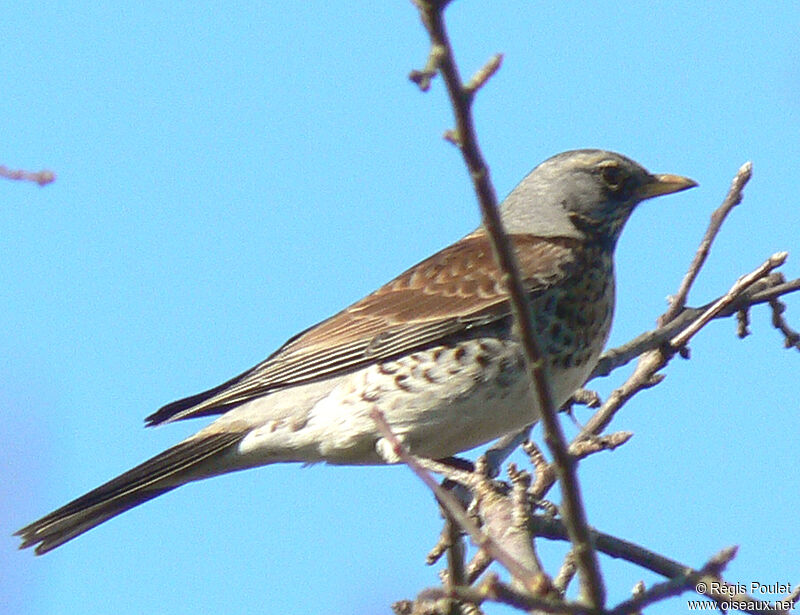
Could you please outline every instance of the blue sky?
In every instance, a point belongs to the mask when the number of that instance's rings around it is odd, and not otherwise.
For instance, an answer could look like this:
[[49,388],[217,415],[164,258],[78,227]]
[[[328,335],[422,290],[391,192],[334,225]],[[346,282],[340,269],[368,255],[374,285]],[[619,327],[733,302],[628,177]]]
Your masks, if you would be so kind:
[[[259,361],[294,333],[328,316],[477,225],[477,206],[457,151],[440,138],[452,120],[440,80],[423,95],[405,77],[427,57],[427,39],[411,3],[293,3],[141,3],[19,2],[0,21],[0,165],[56,171],[58,182],[46,188],[2,181],[0,213],[0,439],[0,597],[14,613],[370,613],[388,612],[388,604],[436,582],[436,570],[423,564],[440,528],[434,500],[406,468],[269,467],[190,485],[119,517],[41,559],[17,550],[10,532],[176,442],[204,424],[201,420],[144,431],[142,418],[164,403],[217,384]],[[654,171],[689,175],[701,184],[696,190],[646,203],[633,217],[618,248],[618,308],[611,344],[619,344],[652,325],[680,281],[714,208],[740,164],[752,159],[755,171],[743,205],[732,213],[690,298],[695,305],[714,298],[776,251],[790,250],[786,276],[800,276],[798,180],[800,176],[800,10],[796,2],[710,3],[551,3],[458,1],[448,11],[451,35],[465,77],[497,51],[505,53],[504,67],[479,95],[475,109],[480,139],[501,197],[539,161],[567,148],[600,147],[624,152]],[[634,399],[613,426],[636,433],[628,445],[580,465],[590,523],[698,567],[725,545],[742,547],[727,576],[732,582],[799,582],[797,352],[785,351],[763,308],[752,311],[752,337],[736,340],[734,322],[714,322],[692,343],[692,360],[673,362],[662,385]],[[624,600],[635,581],[657,577],[604,559],[612,601]],[[563,546],[541,545],[553,573]],[[593,383],[605,395],[629,372]],[[788,318],[800,327],[800,298],[790,297]],[[649,612],[667,613],[686,606],[684,597]]]

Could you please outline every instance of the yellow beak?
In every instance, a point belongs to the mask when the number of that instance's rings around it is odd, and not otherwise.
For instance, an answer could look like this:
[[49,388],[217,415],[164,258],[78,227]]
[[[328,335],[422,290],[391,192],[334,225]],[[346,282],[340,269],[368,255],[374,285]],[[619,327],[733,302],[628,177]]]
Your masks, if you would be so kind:
[[637,191],[640,201],[658,196],[674,193],[694,187],[698,185],[694,180],[682,176],[670,174],[654,174],[649,181],[642,185]]

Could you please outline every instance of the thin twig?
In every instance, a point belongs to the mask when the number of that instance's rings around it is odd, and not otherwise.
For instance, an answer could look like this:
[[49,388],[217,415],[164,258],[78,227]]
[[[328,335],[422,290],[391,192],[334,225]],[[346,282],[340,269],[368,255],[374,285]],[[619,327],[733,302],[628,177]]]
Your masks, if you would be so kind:
[[632,432],[624,431],[620,431],[605,435],[600,435],[588,438],[572,443],[570,447],[570,453],[581,459],[598,452],[608,450],[614,450],[629,441],[633,434]]
[[580,434],[573,440],[574,444],[587,437],[593,437],[600,433],[608,426],[616,412],[636,394],[645,389],[653,387],[662,382],[665,376],[655,373],[666,365],[670,357],[660,348],[656,348],[643,353],[639,358],[636,367],[630,377],[619,387],[614,390],[603,404],[586,423]]
[[[726,582],[719,575],[719,569],[736,554],[736,547],[730,547],[722,551],[709,561],[711,570],[696,570],[691,567],[661,555],[634,543],[596,530],[592,530],[592,539],[599,551],[613,558],[620,559],[649,570],[669,579],[681,579],[692,574],[698,575],[695,584],[704,583],[706,592],[704,596],[719,602],[728,601],[749,602],[753,603],[756,599],[748,594],[739,592],[737,586]],[[563,522],[559,519],[544,515],[536,515],[531,517],[530,521],[534,534],[540,537],[556,540],[568,540],[567,532]],[[745,612],[757,615],[766,611],[749,610],[744,609]],[[777,609],[774,613],[788,613]]]
[[447,573],[448,587],[463,585],[465,577],[465,551],[458,524],[447,514],[445,522],[445,530],[449,544],[447,551],[448,556],[447,561]]
[[[620,346],[604,352],[588,380],[609,375],[616,369],[628,363],[645,352],[662,346],[669,340],[689,326],[697,317],[706,311],[719,300],[719,298],[703,306],[695,308],[685,308],[677,317],[667,324],[642,334]],[[718,313],[714,318],[721,318],[728,317],[742,309],[746,309],[759,304],[768,303],[773,299],[794,292],[800,291],[800,278],[786,282],[779,283],[751,294],[747,293],[741,297],[732,305]]]
[[566,594],[568,588],[576,572],[576,568],[572,551],[569,551],[564,558],[560,569],[553,581],[553,585],[557,591],[561,593],[562,596]]
[[784,344],[785,348],[795,348],[800,351],[800,335],[789,326],[783,315],[786,308],[785,304],[777,299],[773,299],[769,301],[772,312],[772,325],[784,335]]
[[492,574],[487,576],[477,587],[456,587],[452,592],[453,597],[463,601],[479,604],[487,600],[509,605],[525,611],[533,611],[545,613],[554,613],[570,615],[585,615],[591,611],[585,605],[568,602],[553,598],[542,597],[518,591],[513,587],[501,582],[497,576]]
[[426,92],[429,90],[432,80],[438,72],[438,68],[442,51],[441,47],[432,44],[425,67],[421,70],[412,70],[409,75],[409,79],[413,82],[417,84],[421,91]]
[[426,556],[426,564],[431,565],[436,564],[449,547],[449,526],[446,521],[445,524],[436,543]]
[[478,547],[485,550],[526,587],[536,588],[536,580],[533,572],[525,568],[485,533],[471,520],[455,497],[439,485],[419,464],[417,458],[408,452],[391,429],[382,412],[374,408],[370,414],[381,434],[391,446],[393,451],[429,488],[434,494],[439,503],[446,512],[462,528],[467,532]]
[[4,165],[0,165],[0,177],[18,181],[36,182],[40,186],[44,186],[56,180],[55,173],[49,170],[43,170],[36,172],[31,172],[23,170],[18,170],[10,169]]
[[498,71],[502,64],[503,54],[497,53],[488,60],[484,67],[478,70],[464,87],[464,91],[468,96],[473,97],[482,86]]
[[633,615],[648,605],[653,604],[689,591],[696,591],[704,576],[711,575],[718,577],[727,565],[736,555],[736,548],[727,548],[714,555],[699,571],[688,571],[684,575],[675,577],[666,582],[654,585],[648,589],[637,592],[633,597],[620,603],[610,611],[610,615]]
[[484,551],[480,550],[473,557],[466,567],[466,576],[467,584],[472,584],[484,573],[493,562],[490,556]]
[[[615,415],[634,395],[663,381],[664,376],[658,373],[672,358],[676,349],[686,342],[702,328],[691,326],[699,320],[704,319],[703,325],[728,310],[735,313],[738,298],[750,287],[769,274],[772,268],[780,265],[785,259],[785,253],[779,253],[770,258],[760,267],[753,272],[739,279],[727,293],[704,309],[692,311],[693,318],[683,322],[683,315],[662,329],[672,332],[672,327],[680,328],[682,332],[671,337],[672,343],[670,349],[666,345],[667,337],[654,344],[652,348],[641,353],[634,372],[622,385],[614,390],[602,406],[587,422],[579,434],[573,440],[568,451],[574,456],[582,450],[584,441],[593,439],[607,427]],[[556,481],[553,472],[537,470],[536,497],[542,498]],[[691,334],[685,335],[688,330]]]
[[741,202],[743,190],[752,175],[752,162],[747,162],[741,166],[733,180],[728,193],[720,207],[712,213],[711,221],[692,262],[676,294],[672,299],[669,307],[659,320],[659,324],[663,325],[674,319],[684,307],[691,287],[698,275],[709,253],[713,242],[729,212]]
[[718,314],[731,304],[755,282],[769,274],[772,270],[782,265],[787,260],[788,252],[780,252],[773,255],[757,269],[739,279],[724,296],[717,301],[687,328],[670,341],[672,348],[677,350],[685,346],[692,337]]

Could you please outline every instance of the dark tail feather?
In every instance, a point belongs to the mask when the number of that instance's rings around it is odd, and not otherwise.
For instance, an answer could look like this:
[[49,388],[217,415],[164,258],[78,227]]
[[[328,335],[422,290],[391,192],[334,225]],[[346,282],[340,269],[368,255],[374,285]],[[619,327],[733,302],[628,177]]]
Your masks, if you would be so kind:
[[169,403],[144,419],[147,428],[174,421],[205,416],[222,414],[242,402],[230,404],[221,403],[212,405],[200,410],[192,410],[197,406],[211,399],[234,384],[253,370],[249,371],[206,391]]
[[225,432],[182,442],[99,487],[80,497],[15,533],[22,538],[21,549],[37,545],[35,551],[37,555],[44,554],[109,519],[151,499],[169,491],[182,484],[177,478],[195,466],[226,449],[241,439],[244,433]]
[[145,418],[145,423],[146,427],[151,427],[185,418],[192,418],[209,415],[217,414],[221,414],[228,408],[210,408],[206,411],[202,413],[190,413],[191,409],[213,397],[228,383],[213,389],[172,402],[162,407],[158,410]]

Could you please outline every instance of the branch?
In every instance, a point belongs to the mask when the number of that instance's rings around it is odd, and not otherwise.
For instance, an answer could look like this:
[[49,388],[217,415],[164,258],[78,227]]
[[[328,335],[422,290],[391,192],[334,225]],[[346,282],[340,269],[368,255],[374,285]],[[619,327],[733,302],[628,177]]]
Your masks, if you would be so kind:
[[666,582],[653,585],[650,589],[645,589],[643,583],[631,599],[622,602],[609,612],[613,615],[627,615],[640,612],[643,607],[689,591],[696,590],[701,577],[707,573],[719,575],[727,564],[736,556],[736,547],[725,549],[713,557],[703,566],[699,572],[689,571]]
[[[588,380],[608,376],[616,369],[628,363],[645,352],[660,347],[689,326],[699,316],[717,302],[719,298],[703,306],[695,308],[685,308],[669,323],[642,334],[622,345],[604,352]],[[768,277],[763,288],[754,286],[730,306],[717,313],[714,318],[728,317],[752,306],[770,302],[778,297],[795,292],[800,291],[800,277],[785,283],[779,278],[772,282]]]
[[628,400],[640,391],[656,385],[665,377],[657,374],[690,339],[707,323],[726,309],[731,309],[735,313],[735,302],[748,288],[768,275],[770,271],[785,261],[786,253],[779,253],[774,255],[753,272],[740,278],[725,295],[713,303],[684,328],[682,332],[672,338],[668,342],[642,354],[633,373],[622,386],[614,390],[602,407],[591,417],[580,434],[575,438],[575,442],[599,433],[608,425],[615,414]]
[[610,615],[631,615],[635,613],[640,613],[642,608],[668,598],[677,596],[688,591],[697,591],[703,577],[709,575],[719,576],[724,568],[736,555],[737,547],[724,549],[713,557],[698,571],[689,571],[668,581],[654,585],[647,589],[642,586],[631,599],[622,602],[610,611]]
[[800,335],[790,327],[783,316],[786,306],[780,301],[772,298],[769,302],[772,312],[772,325],[784,335],[784,344],[785,348],[795,348],[800,351]]
[[741,166],[733,180],[728,193],[720,207],[712,213],[711,221],[692,262],[676,294],[672,299],[668,309],[659,320],[659,324],[665,324],[673,320],[684,307],[691,287],[698,275],[710,251],[711,246],[729,212],[741,202],[743,189],[752,175],[752,162],[747,162]]
[[513,588],[501,582],[496,575],[491,574],[476,587],[455,587],[451,594],[458,599],[476,604],[489,600],[511,606],[521,610],[548,613],[554,613],[572,615],[585,615],[590,612],[585,605],[528,595]]
[[456,498],[450,493],[439,485],[421,466],[416,457],[408,452],[391,429],[382,412],[374,408],[369,415],[375,423],[382,435],[391,446],[393,451],[431,490],[447,515],[469,534],[476,546],[487,551],[491,556],[500,563],[532,593],[538,590],[538,582],[533,572],[524,567],[512,557],[488,535],[482,531],[469,517]]
[[[736,554],[736,546],[725,549],[709,561],[703,568],[696,570],[691,567],[658,554],[634,543],[596,530],[592,530],[592,539],[599,551],[611,557],[624,560],[672,580],[680,580],[691,577],[694,582],[691,589],[703,591],[702,595],[718,602],[755,602],[755,598],[745,593],[739,592],[737,586],[726,582],[720,577],[721,569]],[[562,521],[546,515],[535,515],[530,518],[532,530],[536,536],[556,540],[568,540],[567,532]],[[788,615],[786,611],[778,609],[770,611],[745,610],[743,611],[757,615],[767,612]],[[701,583],[705,583],[704,588],[696,587]]]
[[[716,317],[728,316],[743,308],[739,302],[748,289],[758,287],[759,291],[746,299],[747,305],[768,302],[778,294],[800,290],[800,279],[766,288],[759,286],[760,281],[768,280],[771,269],[783,262],[786,253],[777,253],[752,273],[739,279],[726,294],[702,308],[688,308],[669,324],[639,336],[624,346],[605,353],[603,359],[607,362],[599,367],[601,373],[593,373],[590,379],[608,373],[639,355],[635,370],[625,382],[611,393],[605,402],[586,423],[581,431],[570,444],[569,454],[578,457],[585,448],[585,442],[594,440],[608,426],[615,415],[634,395],[663,381],[664,376],[656,373],[672,359],[679,346],[670,344],[676,339],[684,344],[701,329],[695,326],[689,336],[684,333],[698,320],[704,318],[704,324]],[[525,448],[537,470],[535,487],[532,491],[536,498],[543,498],[555,483],[556,477],[552,464],[548,464],[536,449],[528,443]]]
[[31,172],[23,170],[16,170],[10,169],[4,165],[0,165],[0,177],[6,178],[12,180],[34,182],[40,186],[44,186],[54,181],[56,177],[52,171],[47,170],[43,170],[36,172]]
[[567,444],[558,419],[550,385],[548,372],[533,325],[526,296],[515,255],[505,235],[497,206],[496,194],[478,144],[472,116],[471,105],[477,87],[483,84],[500,64],[496,55],[471,83],[469,89],[463,86],[447,34],[443,14],[445,3],[420,0],[415,1],[432,42],[431,59],[435,56],[449,95],[454,113],[456,127],[449,138],[459,146],[480,203],[484,225],[490,237],[495,257],[501,270],[509,295],[514,321],[518,328],[528,370],[539,401],[539,411],[546,442],[553,456],[562,491],[562,515],[569,530],[577,565],[580,572],[582,596],[591,608],[602,608],[605,600],[605,592],[596,555],[589,539],[589,531],[576,474],[577,461],[567,452]]
[[788,252],[780,252],[773,255],[763,264],[753,272],[738,279],[729,291],[709,308],[687,328],[670,341],[671,347],[677,351],[684,347],[688,342],[698,331],[743,294],[753,284],[766,276],[774,269],[782,265],[787,260]]

